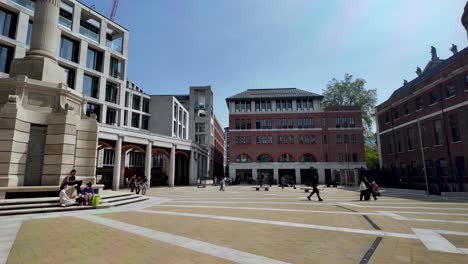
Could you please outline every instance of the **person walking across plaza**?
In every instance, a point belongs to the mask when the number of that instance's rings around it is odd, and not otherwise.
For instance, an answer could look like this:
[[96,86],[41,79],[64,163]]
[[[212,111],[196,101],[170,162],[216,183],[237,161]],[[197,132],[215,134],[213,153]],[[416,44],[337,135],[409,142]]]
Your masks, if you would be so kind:
[[286,179],[284,175],[281,177],[281,186],[283,190],[284,188],[284,186]]
[[372,183],[373,182],[372,179],[368,178],[365,178],[365,183],[369,194],[369,198],[370,200],[370,195],[372,195],[375,201],[376,199],[377,201],[376,193],[375,195],[374,189]]
[[223,178],[221,178],[220,182],[219,180],[220,187],[219,191],[225,191],[224,187],[225,183],[225,179]]
[[362,199],[368,200],[367,198],[368,194],[368,190],[365,182],[366,181],[364,177],[361,181],[359,188],[360,192],[360,201],[364,200]]
[[315,193],[316,193],[318,198],[320,202],[324,200],[320,197],[320,196],[318,188],[317,189],[318,183],[318,177],[316,176],[314,176],[312,180],[311,185],[313,189],[312,193],[308,196],[307,197],[308,200],[311,200],[312,195]]

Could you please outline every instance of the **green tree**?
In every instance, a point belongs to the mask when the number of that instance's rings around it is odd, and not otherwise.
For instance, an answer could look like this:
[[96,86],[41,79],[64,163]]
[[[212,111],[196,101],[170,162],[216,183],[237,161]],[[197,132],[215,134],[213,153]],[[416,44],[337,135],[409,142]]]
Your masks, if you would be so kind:
[[334,78],[329,82],[323,93],[324,98],[321,105],[325,107],[340,106],[359,106],[361,109],[366,139],[372,132],[373,118],[374,108],[377,101],[377,94],[376,89],[365,89],[366,80],[359,78],[354,79],[351,74],[346,73],[343,80],[338,80]]
[[370,170],[374,170],[379,169],[379,161],[378,150],[376,145],[366,145],[365,148],[365,153],[367,169]]

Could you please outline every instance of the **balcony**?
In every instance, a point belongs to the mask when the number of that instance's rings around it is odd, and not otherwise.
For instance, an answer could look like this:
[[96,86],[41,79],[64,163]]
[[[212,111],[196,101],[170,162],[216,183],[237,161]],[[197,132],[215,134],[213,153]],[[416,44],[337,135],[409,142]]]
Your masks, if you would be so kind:
[[87,37],[92,40],[98,42],[99,42],[99,34],[96,33],[82,26],[80,26],[80,34]]
[[11,1],[16,3],[24,7],[33,11],[34,11],[35,7],[35,5],[34,1],[28,0],[11,0]]
[[[59,24],[70,30],[72,29],[72,21],[62,16],[59,16]],[[81,29],[80,32],[81,34]]]
[[122,39],[120,38],[118,39],[112,40],[106,39],[106,46],[119,53],[122,54]]

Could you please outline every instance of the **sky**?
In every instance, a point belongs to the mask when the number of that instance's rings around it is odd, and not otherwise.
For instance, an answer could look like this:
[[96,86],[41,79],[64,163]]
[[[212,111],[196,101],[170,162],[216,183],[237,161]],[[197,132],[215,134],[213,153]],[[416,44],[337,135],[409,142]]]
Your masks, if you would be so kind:
[[[188,94],[189,86],[211,85],[214,95],[214,111],[222,126],[228,126],[228,114],[225,98],[245,90],[255,88],[276,88],[293,87],[321,94],[329,81],[333,78],[342,79],[345,73],[365,79],[367,88],[377,89],[378,103],[385,101],[394,90],[402,86],[404,79],[410,81],[416,77],[416,67],[424,68],[430,58],[430,47],[435,46],[441,60],[453,54],[448,50],[453,42],[461,50],[467,46],[467,35],[460,21],[466,0],[120,0],[115,21],[130,31],[127,78],[138,85],[149,94]],[[109,16],[113,0],[82,0],[83,4],[94,5],[97,11]]]

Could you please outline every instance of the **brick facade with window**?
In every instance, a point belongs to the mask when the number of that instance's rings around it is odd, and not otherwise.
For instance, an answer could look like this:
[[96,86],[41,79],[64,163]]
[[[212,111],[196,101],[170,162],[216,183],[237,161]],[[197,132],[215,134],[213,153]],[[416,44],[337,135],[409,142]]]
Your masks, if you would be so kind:
[[270,177],[278,181],[285,174],[298,183],[306,183],[310,178],[310,167],[318,169],[319,180],[323,183],[335,180],[340,181],[344,170],[365,167],[364,143],[361,112],[358,107],[340,107],[321,110],[320,103],[323,96],[293,88],[284,89],[251,89],[226,99],[229,110],[229,161],[230,177],[245,181],[259,177]]
[[[444,60],[436,58],[430,61],[420,76],[395,91],[389,99],[377,107],[377,114],[376,114],[381,165],[384,170],[390,171],[393,178],[407,188],[426,189],[425,179],[427,174],[429,192],[436,194],[449,191],[468,191],[468,124],[468,50],[467,48]],[[426,165],[426,173],[423,169]]]

